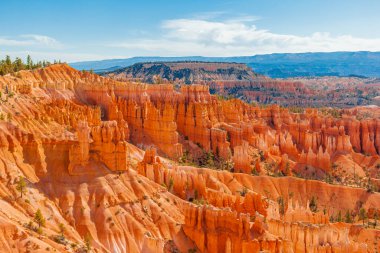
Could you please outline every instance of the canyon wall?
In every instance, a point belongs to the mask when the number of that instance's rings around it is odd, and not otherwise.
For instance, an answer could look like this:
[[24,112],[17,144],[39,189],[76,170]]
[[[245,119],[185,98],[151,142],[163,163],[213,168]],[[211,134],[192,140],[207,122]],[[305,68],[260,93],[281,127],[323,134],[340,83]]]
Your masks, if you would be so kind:
[[[43,251],[80,252],[89,247],[95,252],[261,252],[303,252],[307,249],[313,252],[376,252],[379,248],[375,240],[380,236],[378,226],[373,225],[380,202],[380,196],[372,186],[378,179],[380,140],[380,123],[377,117],[358,120],[351,111],[340,111],[340,117],[315,109],[308,109],[296,113],[278,106],[253,106],[236,99],[225,100],[210,94],[208,86],[195,85],[176,88],[170,84],[152,85],[117,81],[86,72],[79,72],[63,64],[56,64],[46,68],[0,77],[0,224],[0,248],[7,252],[38,252]],[[353,222],[337,222],[335,217],[346,212],[352,215]],[[45,225],[40,227],[34,218],[39,209],[45,220]],[[368,217],[363,222],[359,216],[362,208]]]

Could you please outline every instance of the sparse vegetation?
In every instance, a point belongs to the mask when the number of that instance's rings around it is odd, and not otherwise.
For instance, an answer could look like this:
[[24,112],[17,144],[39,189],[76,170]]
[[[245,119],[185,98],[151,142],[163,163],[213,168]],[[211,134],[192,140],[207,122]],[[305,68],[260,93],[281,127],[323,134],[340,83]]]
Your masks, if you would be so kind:
[[288,108],[289,112],[296,113],[302,113],[304,112],[304,108],[300,107],[293,106]]
[[[29,70],[44,67],[51,65],[52,64],[48,61],[39,61],[35,63],[33,61],[29,55],[27,56],[26,63],[24,63],[21,59],[17,57],[12,61],[10,57],[10,56],[7,55],[4,60],[0,60],[0,75],[12,74],[21,70]],[[60,63],[60,61],[58,62],[55,61],[55,63]]]
[[91,249],[91,240],[92,242],[91,237],[89,234],[86,234],[85,238],[84,236],[85,248],[86,252],[89,252]]
[[368,180],[366,186],[367,192],[372,193],[378,191],[378,190],[375,184],[373,184],[373,183],[370,176],[368,176]]
[[378,215],[378,211],[377,208],[374,212],[373,218],[374,220],[373,227],[376,228],[377,227],[378,217],[379,219]]
[[[209,152],[203,151],[203,152],[199,157],[195,158],[191,157],[190,153],[186,150],[185,150],[182,155],[179,159],[178,161],[180,164],[208,168],[220,170],[225,170],[229,171],[233,170],[234,166],[233,160],[229,159],[225,159],[221,157],[216,154],[216,155],[211,151],[207,151]],[[199,146],[200,148],[200,143]]]
[[259,150],[259,155],[261,163],[262,162],[266,159],[265,158],[264,154],[262,150]]
[[365,209],[364,208],[360,208],[359,213],[359,221],[362,220],[363,224],[364,227],[365,219],[367,218],[367,214]]
[[173,178],[170,178],[169,181],[168,187],[168,191],[172,191],[173,190],[174,182]]
[[45,226],[45,222],[46,222],[45,218],[44,218],[40,209],[38,209],[35,214],[34,219],[34,223],[35,221],[38,225],[38,228],[41,228],[41,226]]
[[64,236],[64,233],[66,229],[63,223],[59,223],[59,227],[58,225],[59,229],[59,231],[61,236]]
[[24,177],[19,177],[19,181],[18,179],[16,187],[17,191],[21,192],[20,193],[20,197],[22,198],[23,197],[23,193],[25,193],[26,189],[26,183]]
[[336,218],[336,222],[342,222],[343,220],[342,216],[341,211],[339,211]]
[[279,213],[282,215],[286,214],[285,213],[285,202],[283,197],[281,196],[280,195],[277,199],[277,202],[279,206]]
[[314,195],[313,197],[312,195],[311,201],[310,199],[309,207],[312,212],[316,213],[318,210],[317,200]]
[[240,191],[240,195],[243,197],[248,193],[248,189],[246,187],[242,187],[244,188]]
[[194,204],[199,205],[203,205],[208,204],[207,200],[203,199],[205,198],[202,198],[198,199],[194,199],[193,202]]
[[251,173],[252,175],[257,176],[259,175],[259,173],[256,169],[255,166],[253,169],[252,167]]
[[215,161],[214,163],[215,158],[213,153],[211,151],[207,152],[205,150],[200,158],[199,156],[197,163],[200,167],[204,167],[213,168],[215,165]]
[[345,222],[348,223],[352,223],[353,221],[352,216],[349,210],[347,210],[345,216]]

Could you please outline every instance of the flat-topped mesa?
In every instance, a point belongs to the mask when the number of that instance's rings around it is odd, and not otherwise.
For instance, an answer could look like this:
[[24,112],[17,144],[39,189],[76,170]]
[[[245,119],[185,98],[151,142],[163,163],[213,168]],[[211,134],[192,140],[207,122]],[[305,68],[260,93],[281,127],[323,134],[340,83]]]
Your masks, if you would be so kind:
[[77,132],[78,143],[71,146],[69,152],[69,159],[70,163],[68,169],[70,174],[75,174],[80,173],[80,167],[85,167],[91,162],[102,163],[109,169],[113,171],[124,171],[128,169],[129,159],[128,161],[127,147],[128,127],[126,123],[119,126],[116,121],[103,121],[100,126],[89,127],[87,122],[83,121],[78,123]]

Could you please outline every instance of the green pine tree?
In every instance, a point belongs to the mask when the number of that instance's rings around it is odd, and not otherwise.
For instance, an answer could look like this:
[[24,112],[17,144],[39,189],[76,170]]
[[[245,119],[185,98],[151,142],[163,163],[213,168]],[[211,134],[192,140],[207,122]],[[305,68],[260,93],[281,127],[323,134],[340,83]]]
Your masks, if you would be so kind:
[[89,234],[86,234],[85,239],[84,237],[85,245],[87,251],[88,253],[91,249],[91,238]]
[[39,208],[35,214],[34,219],[34,220],[38,225],[40,229],[41,226],[45,226],[45,218],[44,218],[40,209]]
[[309,204],[309,207],[312,212],[314,212],[314,213],[318,211],[317,199],[313,196],[312,197],[312,198]]
[[26,184],[25,179],[23,177],[19,177],[19,179],[16,186],[16,190],[20,192],[21,196],[22,199],[23,196],[24,191],[25,193]]
[[59,230],[62,237],[64,236],[64,233],[66,229],[63,223],[59,223]]
[[359,220],[362,220],[363,222],[363,227],[364,225],[365,220],[367,217],[366,210],[363,208],[361,208],[359,212]]
[[345,216],[345,222],[348,223],[352,223],[352,217],[350,212],[348,211],[350,210],[347,210]]
[[33,68],[33,62],[30,55],[28,55],[27,58],[27,63],[26,64],[28,70],[29,68],[29,70]]
[[337,216],[336,219],[337,222],[342,222],[343,221],[341,211],[339,211]]

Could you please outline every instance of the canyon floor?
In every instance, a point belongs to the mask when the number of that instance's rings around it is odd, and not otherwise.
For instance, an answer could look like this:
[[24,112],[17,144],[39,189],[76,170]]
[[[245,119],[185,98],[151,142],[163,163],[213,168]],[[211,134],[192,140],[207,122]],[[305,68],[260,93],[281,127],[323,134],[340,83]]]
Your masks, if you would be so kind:
[[35,70],[24,70],[0,77],[0,252],[204,252],[380,252],[380,193],[380,108],[364,106],[345,109],[323,108],[306,108],[302,110],[292,110],[276,105],[261,106],[210,94],[208,85],[184,85],[178,88],[170,84],[147,84],[113,79],[74,69],[65,64],[56,64]]

